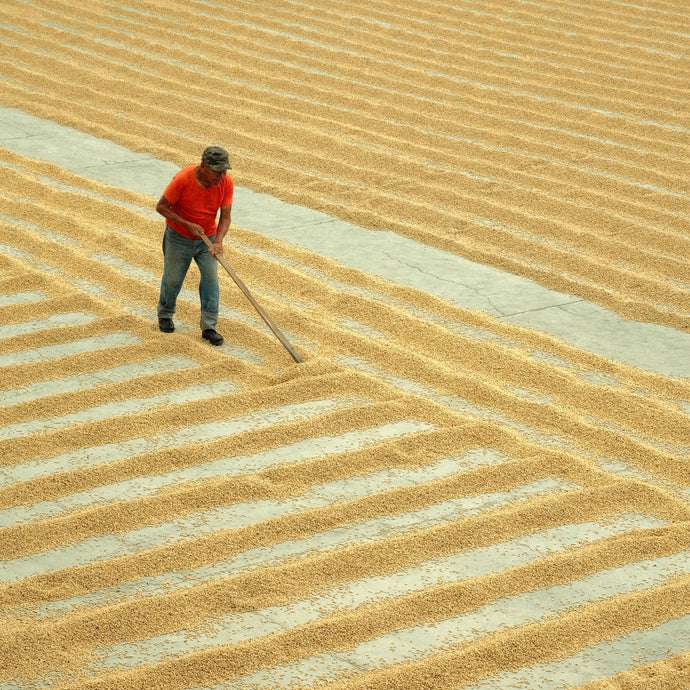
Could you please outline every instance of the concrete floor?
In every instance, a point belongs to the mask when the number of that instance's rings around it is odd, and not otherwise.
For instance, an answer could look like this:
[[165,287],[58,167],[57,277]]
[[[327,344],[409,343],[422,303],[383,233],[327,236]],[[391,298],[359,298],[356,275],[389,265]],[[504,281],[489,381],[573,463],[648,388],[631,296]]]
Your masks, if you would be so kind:
[[[235,224],[336,259],[343,264],[400,284],[424,290],[465,308],[481,310],[513,324],[539,329],[593,353],[650,371],[681,377],[690,377],[690,335],[665,326],[628,320],[613,312],[575,296],[549,290],[530,280],[466,260],[458,256],[385,231],[370,231],[310,209],[286,203],[268,195],[256,193],[246,188],[237,188],[232,216]],[[116,144],[30,115],[19,110],[0,107],[0,145],[23,155],[55,163],[79,175],[115,186],[150,195],[152,199],[150,213],[157,218],[153,207],[178,166],[135,152]]]

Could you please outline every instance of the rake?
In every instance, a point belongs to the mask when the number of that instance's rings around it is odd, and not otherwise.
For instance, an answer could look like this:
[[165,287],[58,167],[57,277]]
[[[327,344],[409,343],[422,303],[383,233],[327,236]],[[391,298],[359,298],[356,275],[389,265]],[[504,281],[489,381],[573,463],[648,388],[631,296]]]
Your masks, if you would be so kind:
[[[244,294],[269,328],[289,353],[295,362],[300,363],[303,361],[288,340],[257,301],[243,282],[222,255],[215,255],[215,257],[221,264],[236,284]],[[204,233],[202,238],[211,251],[214,245]]]

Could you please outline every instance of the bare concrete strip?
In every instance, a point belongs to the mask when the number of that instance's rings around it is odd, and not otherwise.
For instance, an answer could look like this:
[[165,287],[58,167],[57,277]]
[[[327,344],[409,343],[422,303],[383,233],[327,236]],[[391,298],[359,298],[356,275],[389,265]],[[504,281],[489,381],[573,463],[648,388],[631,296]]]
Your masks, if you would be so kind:
[[[690,377],[690,359],[679,354],[690,351],[690,334],[665,326],[628,320],[611,311],[576,297],[547,289],[530,280],[483,265],[390,232],[368,230],[317,212],[244,188],[237,188],[232,220],[238,225],[333,258],[348,266],[435,294],[462,307],[481,310],[515,324],[536,328],[597,354],[651,371],[679,377]],[[150,195],[153,204],[177,169],[175,165],[31,115],[14,108],[0,107],[0,144],[20,154],[52,162],[91,179]]]

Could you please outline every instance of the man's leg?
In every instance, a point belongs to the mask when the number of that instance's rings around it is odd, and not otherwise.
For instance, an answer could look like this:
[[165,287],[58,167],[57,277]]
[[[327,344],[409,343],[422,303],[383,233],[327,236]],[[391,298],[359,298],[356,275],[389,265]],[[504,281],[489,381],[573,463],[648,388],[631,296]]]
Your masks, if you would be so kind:
[[200,326],[202,330],[211,329],[215,329],[218,320],[219,300],[219,288],[217,266],[217,261],[210,253],[204,244],[201,250],[196,254],[195,259],[199,267],[200,273],[199,294],[200,298],[201,314]]
[[164,268],[161,284],[159,301],[157,311],[159,322],[164,319],[172,319],[176,309],[176,302],[194,253],[194,242],[183,237],[167,225],[163,240]]
[[[195,260],[200,270],[199,294],[200,298],[201,314],[200,325],[202,332],[215,331],[218,319],[219,303],[219,290],[217,262],[204,243],[195,256]],[[222,337],[208,338],[212,344],[222,344]],[[205,332],[204,338],[208,336]]]

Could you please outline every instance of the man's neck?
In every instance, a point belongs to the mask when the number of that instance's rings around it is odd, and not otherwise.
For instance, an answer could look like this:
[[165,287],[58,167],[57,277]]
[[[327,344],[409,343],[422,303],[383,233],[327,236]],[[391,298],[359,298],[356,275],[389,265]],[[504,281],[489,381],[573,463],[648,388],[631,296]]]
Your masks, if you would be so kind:
[[194,174],[195,178],[200,186],[206,190],[209,186],[201,179],[200,174],[201,169],[198,165],[194,170]]

